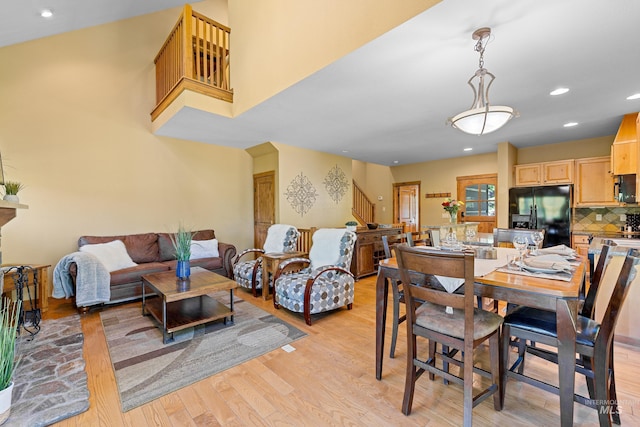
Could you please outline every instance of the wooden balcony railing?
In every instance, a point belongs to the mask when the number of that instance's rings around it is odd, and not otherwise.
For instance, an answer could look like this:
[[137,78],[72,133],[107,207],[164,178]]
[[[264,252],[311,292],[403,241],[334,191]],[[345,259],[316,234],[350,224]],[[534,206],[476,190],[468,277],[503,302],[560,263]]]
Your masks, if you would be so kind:
[[352,214],[362,225],[375,222],[375,204],[371,202],[371,201],[353,180],[353,191]]
[[175,98],[186,89],[214,97],[229,102],[233,102],[233,92],[230,86],[230,28],[223,25],[192,10],[191,6],[187,4],[177,22],[161,48],[154,61],[156,69],[156,106],[150,115],[154,121]]

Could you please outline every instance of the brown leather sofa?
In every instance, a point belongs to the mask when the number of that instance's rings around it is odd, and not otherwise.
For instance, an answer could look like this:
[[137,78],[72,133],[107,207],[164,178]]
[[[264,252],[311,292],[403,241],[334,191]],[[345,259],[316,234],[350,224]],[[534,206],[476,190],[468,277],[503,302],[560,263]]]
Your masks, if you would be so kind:
[[[148,274],[171,270],[175,270],[177,262],[175,258],[175,252],[168,233],[146,233],[130,235],[110,236],[81,236],[78,241],[78,247],[89,244],[107,243],[116,240],[120,240],[124,243],[128,253],[137,266],[110,272],[110,287],[111,292],[109,304],[122,302],[141,298],[141,290],[142,276]],[[232,259],[236,254],[236,249],[234,245],[226,243],[218,242],[219,257],[203,258],[190,261],[192,267],[199,266],[224,276],[231,278],[233,274],[232,265]],[[193,240],[209,240],[215,238],[214,230],[201,230],[194,233]],[[73,262],[68,269],[75,287],[77,271],[77,265]],[[88,309],[86,306],[81,309]]]

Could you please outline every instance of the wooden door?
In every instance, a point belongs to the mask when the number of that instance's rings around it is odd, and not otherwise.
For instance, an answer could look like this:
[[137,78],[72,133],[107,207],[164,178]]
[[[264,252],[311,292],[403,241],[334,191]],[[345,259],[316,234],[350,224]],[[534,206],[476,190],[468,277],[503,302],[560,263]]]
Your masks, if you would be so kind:
[[405,231],[419,231],[419,220],[420,216],[419,207],[420,182],[412,182],[410,183],[402,183],[394,184],[394,221],[397,223],[405,223]]
[[497,201],[496,197],[497,193],[497,174],[489,174],[485,175],[481,175],[461,177],[457,177],[457,198],[465,203],[464,207],[458,213],[459,220],[464,220],[464,222],[479,222],[478,232],[483,233],[492,233],[496,225]]
[[268,228],[275,222],[275,172],[272,171],[254,175],[253,179],[254,183],[254,248],[262,248],[265,242]]

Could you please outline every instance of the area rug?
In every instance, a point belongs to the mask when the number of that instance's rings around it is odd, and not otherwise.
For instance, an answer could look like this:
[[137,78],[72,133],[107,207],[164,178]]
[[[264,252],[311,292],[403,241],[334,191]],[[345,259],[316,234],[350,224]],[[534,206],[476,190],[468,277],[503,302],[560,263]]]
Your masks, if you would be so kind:
[[[100,313],[119,392],[122,410],[124,412],[217,373],[283,346],[307,334],[255,306],[236,297],[234,301],[234,325],[225,325],[220,321],[188,329],[174,336],[174,343],[162,344],[162,333],[154,319],[149,316],[142,316],[140,305],[109,308]],[[229,291],[210,295],[225,304],[229,304]]]
[[61,319],[44,320],[40,323],[41,329],[32,339],[23,331],[18,341],[18,351],[23,356],[14,375],[14,390],[10,416],[5,426],[46,426],[86,411],[89,407],[89,394],[83,354],[83,336],[79,316],[75,314]]

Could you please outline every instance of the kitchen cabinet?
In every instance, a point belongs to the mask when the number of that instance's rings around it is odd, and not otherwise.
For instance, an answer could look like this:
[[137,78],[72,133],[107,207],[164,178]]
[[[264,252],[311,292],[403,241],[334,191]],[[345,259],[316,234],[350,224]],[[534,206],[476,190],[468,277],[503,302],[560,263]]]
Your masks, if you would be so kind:
[[582,256],[587,257],[590,244],[588,235],[574,234],[572,236],[572,243],[571,245],[574,250],[576,250],[577,254]]
[[360,230],[356,231],[357,238],[355,246],[350,270],[356,279],[377,273],[377,270],[379,261],[385,258],[382,240],[382,235],[388,235],[401,234],[402,230],[399,228],[383,228],[385,229],[365,230]]
[[638,145],[635,141],[631,142],[613,144],[611,147],[611,159],[613,174],[618,175],[636,174],[637,172]]
[[557,185],[560,184],[570,184],[574,182],[574,159],[557,161],[519,165],[515,165],[515,186]]
[[611,148],[611,154],[612,170],[614,175],[619,175],[636,174],[638,171],[638,137],[637,122],[639,114],[636,112],[634,113],[626,114],[623,118]]
[[610,157],[609,156],[599,157],[579,159],[575,161],[576,177],[576,182],[574,190],[574,207],[601,206],[616,206],[620,204],[615,201],[614,186],[614,177],[611,173],[610,167],[611,167]]

